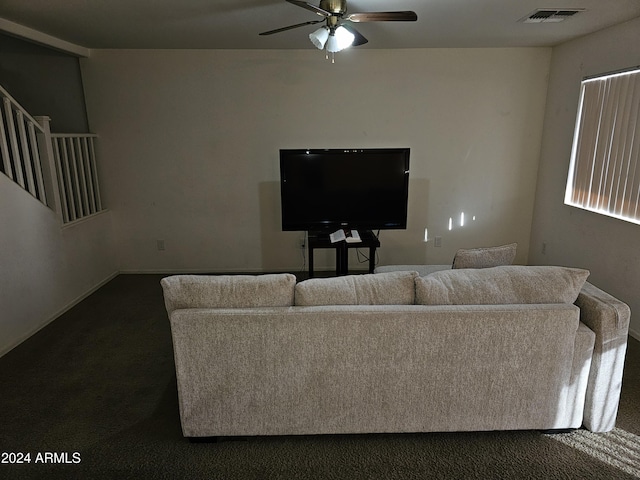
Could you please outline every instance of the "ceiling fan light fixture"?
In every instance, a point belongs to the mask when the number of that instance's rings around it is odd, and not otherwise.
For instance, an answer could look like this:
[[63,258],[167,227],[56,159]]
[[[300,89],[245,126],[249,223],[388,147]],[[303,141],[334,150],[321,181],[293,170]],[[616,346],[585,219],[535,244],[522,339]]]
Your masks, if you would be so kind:
[[342,50],[349,47],[354,43],[355,35],[344,27],[342,26],[338,26],[335,31],[335,36],[337,40],[338,44],[339,50]]
[[259,35],[270,35],[302,27],[324,23],[324,26],[309,34],[309,38],[316,48],[326,50],[327,54],[333,54],[351,46],[360,46],[365,44],[369,41],[349,23],[341,24],[341,22],[413,22],[417,21],[417,14],[412,11],[395,11],[347,13],[347,0],[319,0],[319,7],[304,0],[285,0],[289,3],[313,12],[322,18],[283,27],[259,33]]
[[309,34],[309,37],[311,41],[318,49],[322,50],[327,42],[329,35],[329,31],[328,27],[324,26]]
[[342,26],[338,26],[335,30],[330,31],[329,36],[326,42],[326,48],[327,52],[332,53],[339,52],[352,45],[355,38],[355,35]]
[[327,52],[332,53],[338,52],[342,49],[339,48],[339,44],[338,40],[334,34],[330,34],[328,39],[326,43],[326,48]]

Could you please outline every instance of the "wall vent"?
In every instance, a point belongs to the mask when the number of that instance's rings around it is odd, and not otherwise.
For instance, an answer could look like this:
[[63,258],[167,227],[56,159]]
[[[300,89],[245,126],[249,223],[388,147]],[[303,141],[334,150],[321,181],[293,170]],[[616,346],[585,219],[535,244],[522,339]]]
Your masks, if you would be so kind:
[[568,18],[572,17],[581,12],[585,11],[587,9],[538,9],[519,20],[519,21],[525,23],[555,23],[563,21]]

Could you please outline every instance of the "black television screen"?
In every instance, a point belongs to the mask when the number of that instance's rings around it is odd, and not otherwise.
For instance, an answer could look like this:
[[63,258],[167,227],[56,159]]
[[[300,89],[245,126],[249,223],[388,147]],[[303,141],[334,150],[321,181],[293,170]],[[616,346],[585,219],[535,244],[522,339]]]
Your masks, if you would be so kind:
[[328,230],[333,231],[340,228],[357,229],[406,229],[410,148],[386,148],[381,149],[290,149],[280,150],[282,229],[286,231],[313,231]]

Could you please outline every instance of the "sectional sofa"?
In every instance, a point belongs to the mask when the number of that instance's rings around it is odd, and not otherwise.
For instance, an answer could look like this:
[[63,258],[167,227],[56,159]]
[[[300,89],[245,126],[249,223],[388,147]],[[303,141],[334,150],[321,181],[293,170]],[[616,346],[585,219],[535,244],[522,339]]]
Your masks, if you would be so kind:
[[490,268],[437,271],[424,276],[408,270],[298,282],[292,274],[219,276],[176,275],[161,280],[172,333],[183,436],[192,437],[454,431],[586,429],[601,433],[615,426],[630,315],[627,305],[589,283],[587,270],[558,267],[499,266]]

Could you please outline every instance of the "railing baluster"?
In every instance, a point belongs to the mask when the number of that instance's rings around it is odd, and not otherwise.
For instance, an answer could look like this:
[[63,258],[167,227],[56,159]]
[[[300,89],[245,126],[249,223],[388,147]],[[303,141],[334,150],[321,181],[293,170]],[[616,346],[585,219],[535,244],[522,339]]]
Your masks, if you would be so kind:
[[58,179],[59,193],[61,201],[63,217],[63,223],[67,223],[70,221],[67,192],[66,183],[64,178],[60,146],[60,138],[52,138],[54,157],[56,169],[56,174]]
[[35,125],[29,121],[28,124],[29,144],[33,157],[34,170],[36,177],[36,183],[38,191],[38,198],[42,203],[47,204],[47,198],[46,191],[44,184],[41,161],[40,158],[35,130]]
[[94,143],[94,137],[90,137],[89,148],[90,146],[90,156],[91,168],[93,176],[93,182],[95,189],[96,205],[98,212],[103,210],[100,191],[97,173],[96,157]]
[[67,194],[66,198],[69,205],[69,221],[74,221],[77,217],[76,205],[72,180],[72,176],[67,148],[67,143],[65,138],[61,138],[61,150],[64,173],[64,180],[66,187]]
[[81,144],[79,137],[75,137],[75,145],[76,159],[78,166],[78,174],[80,182],[82,202],[84,212],[84,216],[89,215],[94,212],[90,211],[89,205],[87,185],[85,166],[85,161]]
[[88,147],[88,139],[85,135],[81,138],[82,146],[83,158],[84,160],[85,176],[87,184],[88,196],[90,211],[92,214],[97,212],[96,206],[95,195],[95,190],[93,182],[93,177],[91,169],[91,160]]
[[14,167],[15,177],[12,179],[17,182],[22,188],[25,188],[25,184],[20,159],[20,152],[17,139],[13,111],[10,100],[5,97],[4,100],[5,113],[7,120],[7,126],[13,159],[14,161]]
[[26,179],[26,185],[27,191],[37,198],[37,193],[34,180],[32,158],[27,137],[27,130],[25,126],[26,122],[21,111],[17,111],[16,116],[21,149],[22,153],[22,165]]
[[82,209],[82,203],[80,183],[78,175],[77,158],[76,160],[75,146],[72,138],[67,138],[69,155],[69,163],[71,167],[72,181],[75,203],[75,206],[77,214],[77,218],[81,218],[85,215]]
[[5,131],[8,126],[5,120],[5,116],[1,107],[0,109],[0,152],[2,156],[3,166],[5,175],[9,177],[12,180],[14,180],[13,170],[12,168],[8,144]]

